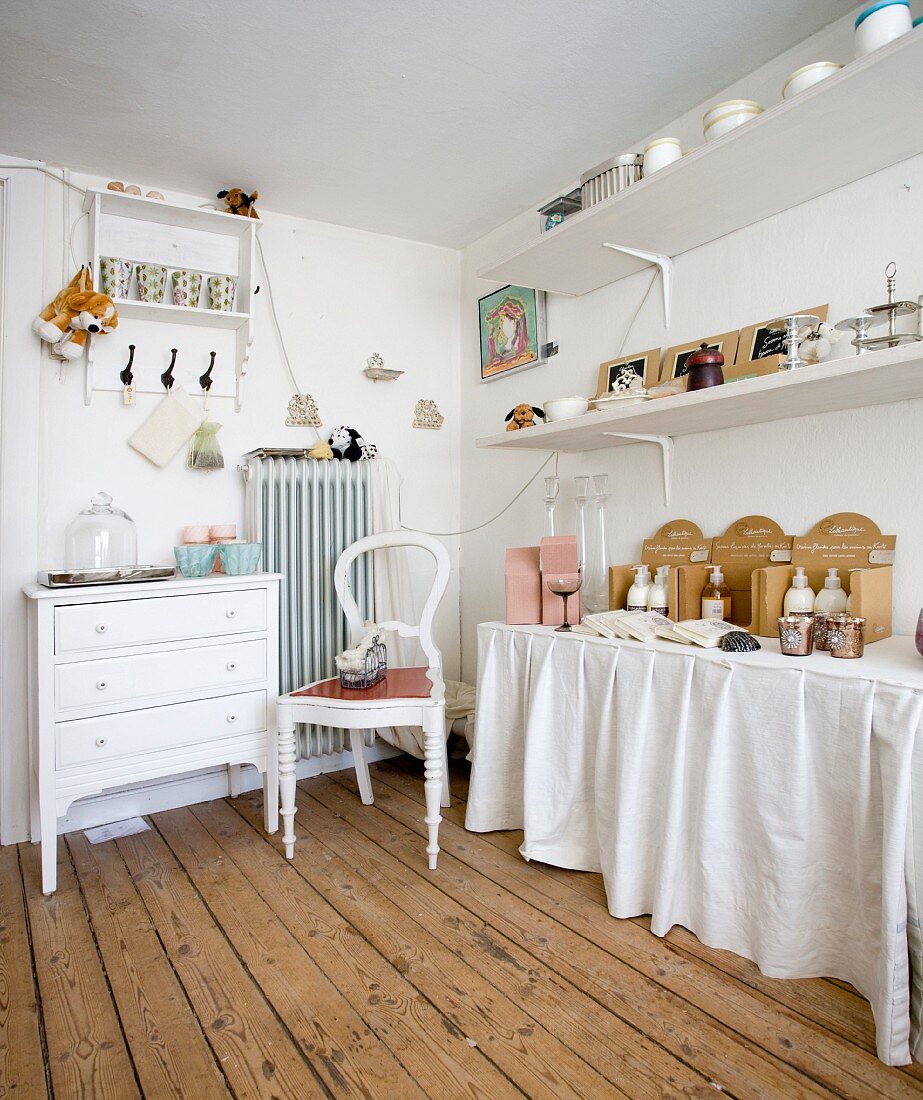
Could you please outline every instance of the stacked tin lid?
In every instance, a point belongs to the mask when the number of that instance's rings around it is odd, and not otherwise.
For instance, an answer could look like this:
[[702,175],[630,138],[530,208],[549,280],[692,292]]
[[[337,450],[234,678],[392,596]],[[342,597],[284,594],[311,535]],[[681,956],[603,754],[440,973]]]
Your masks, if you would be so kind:
[[582,209],[586,209],[625,189],[642,178],[643,155],[627,153],[612,158],[598,165],[581,176]]

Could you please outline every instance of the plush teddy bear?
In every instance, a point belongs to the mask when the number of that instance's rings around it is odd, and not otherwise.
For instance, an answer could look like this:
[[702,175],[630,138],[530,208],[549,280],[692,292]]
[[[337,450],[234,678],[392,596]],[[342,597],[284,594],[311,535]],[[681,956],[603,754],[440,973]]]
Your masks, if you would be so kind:
[[254,191],[249,195],[240,188],[219,191],[216,197],[225,199],[227,211],[232,214],[258,219],[259,216],[254,205],[258,198],[258,192]]
[[356,430],[342,424],[334,429],[328,443],[338,458],[355,462],[360,460],[376,458],[378,451],[377,446],[367,443]]
[[528,404],[519,404],[506,415],[507,432],[536,426],[535,416],[545,417],[542,409]]
[[52,302],[33,321],[33,331],[44,341],[52,344],[52,350],[66,360],[76,360],[82,353],[89,335],[110,332],[118,326],[118,315],[112,300],[107,296],[94,291],[90,274],[87,268],[82,267],[69,284],[61,290]]

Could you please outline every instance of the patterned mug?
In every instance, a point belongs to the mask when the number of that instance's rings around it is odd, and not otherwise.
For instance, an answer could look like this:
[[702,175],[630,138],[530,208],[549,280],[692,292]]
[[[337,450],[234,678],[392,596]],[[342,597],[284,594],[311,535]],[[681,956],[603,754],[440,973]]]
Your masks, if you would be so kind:
[[165,291],[167,270],[164,266],[148,263],[141,263],[136,266],[138,293],[139,299],[143,302],[158,304],[162,303]]
[[198,308],[201,289],[202,277],[200,273],[184,269],[180,269],[172,272],[173,300],[174,305],[190,308]]
[[128,299],[129,290],[133,266],[133,262],[129,260],[115,257],[100,257],[100,265],[102,293],[113,299]]
[[237,281],[236,277],[228,275],[210,275],[207,280],[209,307],[214,310],[225,311],[233,311]]

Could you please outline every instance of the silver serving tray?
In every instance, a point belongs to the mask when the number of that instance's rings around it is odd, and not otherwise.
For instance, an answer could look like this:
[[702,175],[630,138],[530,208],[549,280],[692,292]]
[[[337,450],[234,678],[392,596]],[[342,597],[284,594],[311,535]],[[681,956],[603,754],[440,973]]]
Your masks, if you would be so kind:
[[77,586],[115,584],[173,579],[176,575],[176,568],[167,566],[138,566],[132,567],[79,570],[54,570],[37,572],[37,581],[40,585],[51,588]]

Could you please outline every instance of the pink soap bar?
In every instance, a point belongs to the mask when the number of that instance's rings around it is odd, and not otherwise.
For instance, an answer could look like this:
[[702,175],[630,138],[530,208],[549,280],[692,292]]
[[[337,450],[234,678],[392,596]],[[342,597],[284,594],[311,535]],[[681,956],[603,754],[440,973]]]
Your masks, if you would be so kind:
[[236,524],[225,524],[221,525],[212,525],[209,529],[210,542],[215,542],[221,540],[235,540],[237,536],[237,531]]
[[506,592],[506,623],[510,625],[539,624],[542,620],[542,607],[541,576],[539,566],[539,547],[534,547],[507,548],[505,570]]
[[208,525],[188,525],[183,528],[183,543],[187,545],[194,544],[208,544],[210,540],[210,529]]

